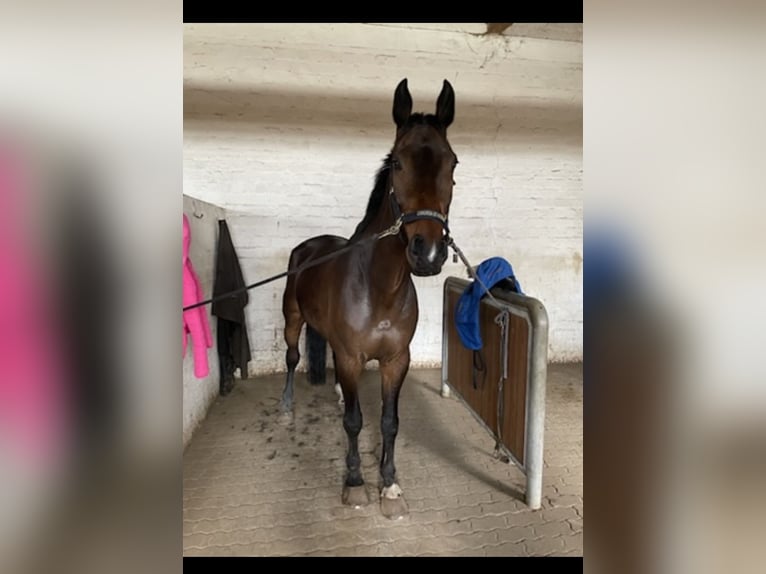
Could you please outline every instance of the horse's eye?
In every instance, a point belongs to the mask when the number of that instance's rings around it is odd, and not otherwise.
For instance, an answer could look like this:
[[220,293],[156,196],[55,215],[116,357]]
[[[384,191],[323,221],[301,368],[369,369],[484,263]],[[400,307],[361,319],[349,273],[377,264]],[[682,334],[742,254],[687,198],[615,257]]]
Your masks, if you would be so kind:
[[398,171],[402,169],[402,168],[401,164],[399,160],[395,158],[392,158],[392,167],[396,170]]

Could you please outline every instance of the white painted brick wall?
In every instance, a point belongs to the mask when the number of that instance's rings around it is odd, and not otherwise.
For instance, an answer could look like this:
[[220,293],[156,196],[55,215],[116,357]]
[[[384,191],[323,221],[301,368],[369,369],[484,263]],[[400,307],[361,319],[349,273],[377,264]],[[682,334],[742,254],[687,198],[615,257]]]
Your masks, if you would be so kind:
[[[480,35],[456,31],[359,24],[253,24],[249,25],[185,25],[184,52],[184,193],[226,208],[231,231],[248,283],[285,270],[290,250],[306,237],[327,232],[349,236],[363,215],[375,173],[393,143],[392,98],[396,83],[407,76],[416,111],[432,112],[444,77],[450,80],[456,91],[456,118],[448,136],[460,159],[451,213],[452,234],[474,265],[491,256],[503,256],[512,263],[525,291],[545,303],[550,319],[549,348],[551,360],[582,359],[582,43]],[[251,374],[284,370],[281,304],[283,280],[251,292],[248,316],[253,358]],[[441,288],[447,275],[465,276],[464,270],[450,260],[439,277],[415,278],[422,313],[412,347],[413,365],[439,365],[441,355]]]

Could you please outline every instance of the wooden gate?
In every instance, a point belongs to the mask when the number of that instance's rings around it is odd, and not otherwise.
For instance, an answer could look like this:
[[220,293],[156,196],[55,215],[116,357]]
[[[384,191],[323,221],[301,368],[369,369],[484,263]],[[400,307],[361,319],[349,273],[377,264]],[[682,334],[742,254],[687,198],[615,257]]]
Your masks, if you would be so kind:
[[[450,276],[444,283],[443,308],[442,376],[442,396],[448,397],[453,393],[462,401],[495,439],[501,452],[512,459],[526,475],[526,500],[529,507],[537,509],[541,504],[547,356],[548,320],[544,306],[536,299],[500,288],[493,288],[491,292],[497,303],[485,296],[480,303],[479,319],[483,346],[480,356],[463,346],[456,329],[455,314],[459,298],[471,282]],[[505,337],[502,326],[504,321],[507,325]]]

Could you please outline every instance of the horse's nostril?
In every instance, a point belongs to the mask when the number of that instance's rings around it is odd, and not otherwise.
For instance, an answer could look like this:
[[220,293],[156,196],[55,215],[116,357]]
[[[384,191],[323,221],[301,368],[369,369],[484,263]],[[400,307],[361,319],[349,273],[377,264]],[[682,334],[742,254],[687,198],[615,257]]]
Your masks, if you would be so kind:
[[412,240],[412,250],[413,254],[418,255],[422,254],[425,244],[425,239],[420,235],[415,235]]

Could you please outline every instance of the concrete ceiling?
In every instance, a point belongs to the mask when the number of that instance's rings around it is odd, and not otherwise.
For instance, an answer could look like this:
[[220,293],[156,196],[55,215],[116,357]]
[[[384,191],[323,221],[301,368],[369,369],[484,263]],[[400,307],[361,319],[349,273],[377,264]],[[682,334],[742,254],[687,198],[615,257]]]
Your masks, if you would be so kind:
[[491,31],[494,27],[498,28],[503,27],[502,34],[508,36],[525,37],[565,41],[579,42],[582,43],[582,23],[516,23],[512,24],[487,24],[489,30]]
[[582,43],[582,23],[406,23],[375,23],[374,25],[403,28],[460,32],[477,35],[483,35],[488,33],[501,34],[505,36],[523,37],[561,41],[577,42]]

